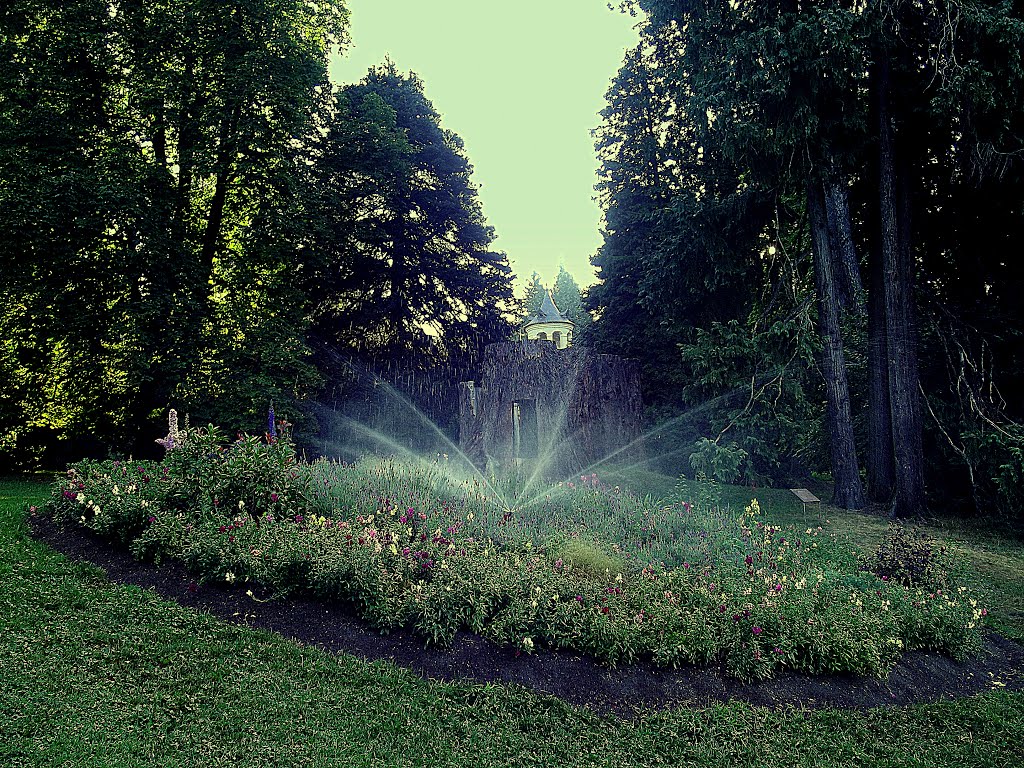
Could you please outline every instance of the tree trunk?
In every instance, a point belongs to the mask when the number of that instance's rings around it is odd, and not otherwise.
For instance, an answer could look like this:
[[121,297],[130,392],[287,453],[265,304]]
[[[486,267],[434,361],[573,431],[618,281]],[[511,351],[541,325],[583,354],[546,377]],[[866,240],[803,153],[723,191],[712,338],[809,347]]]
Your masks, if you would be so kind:
[[165,106],[162,98],[154,102],[153,117],[154,124],[153,133],[154,158],[161,171],[166,171],[167,167],[167,137],[165,119]]
[[896,136],[888,101],[889,69],[887,58],[880,55],[875,80],[879,141],[879,208],[887,361],[893,454],[895,467],[895,492],[890,513],[894,517],[919,516],[925,507],[922,427],[913,303],[914,271],[910,241],[909,202],[906,175],[898,173]]
[[233,171],[237,147],[237,128],[241,113],[240,103],[236,102],[229,113],[223,116],[219,141],[216,182],[202,242],[201,263],[209,278],[213,276],[214,261],[221,234],[226,203],[226,195]]
[[839,295],[843,308],[863,318],[865,312],[864,290],[860,272],[860,268],[853,239],[849,208],[848,191],[845,177],[832,176],[824,181],[825,202],[830,240],[833,247],[833,257],[838,268],[837,272]]
[[868,447],[867,463],[868,489],[870,499],[875,503],[892,504],[895,484],[895,476],[889,391],[887,330],[886,331],[884,271],[879,247],[871,253],[869,272],[868,316]]
[[831,445],[834,488],[832,503],[841,508],[858,509],[864,506],[865,499],[858,466],[840,322],[840,305],[836,275],[833,245],[830,241],[824,189],[820,182],[810,181],[808,185],[808,205],[814,254],[820,333],[822,340],[822,367],[825,380],[827,400],[827,416]]

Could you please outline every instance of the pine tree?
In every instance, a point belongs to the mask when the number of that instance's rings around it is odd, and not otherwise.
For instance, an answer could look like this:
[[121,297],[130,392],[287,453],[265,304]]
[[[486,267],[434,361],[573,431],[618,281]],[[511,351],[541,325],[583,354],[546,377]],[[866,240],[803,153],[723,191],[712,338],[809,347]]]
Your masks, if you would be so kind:
[[424,95],[423,84],[416,75],[400,73],[391,61],[371,69],[361,82],[342,88],[317,169],[321,230],[316,240],[314,260],[320,288],[313,334],[333,347],[378,363],[401,358],[422,367],[477,355],[486,343],[508,337],[511,329],[507,318],[512,306],[511,272],[504,254],[492,250],[493,230],[485,221],[460,138],[440,125],[440,116]]

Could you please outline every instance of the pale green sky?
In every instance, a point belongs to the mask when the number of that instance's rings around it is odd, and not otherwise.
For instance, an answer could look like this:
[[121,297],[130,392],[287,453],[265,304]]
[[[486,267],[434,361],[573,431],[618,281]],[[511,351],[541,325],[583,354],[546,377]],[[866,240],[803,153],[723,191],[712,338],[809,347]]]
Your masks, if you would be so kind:
[[330,71],[335,83],[354,82],[388,54],[400,69],[414,71],[424,80],[426,95],[443,117],[443,125],[459,134],[464,141],[487,218],[498,236],[496,247],[507,252],[520,287],[535,269],[550,284],[562,263],[583,287],[595,279],[589,259],[600,243],[599,210],[592,198],[597,164],[590,130],[598,125],[606,91],[627,49],[636,43],[635,18],[608,8],[605,0],[350,0],[352,45],[344,57],[332,59]]

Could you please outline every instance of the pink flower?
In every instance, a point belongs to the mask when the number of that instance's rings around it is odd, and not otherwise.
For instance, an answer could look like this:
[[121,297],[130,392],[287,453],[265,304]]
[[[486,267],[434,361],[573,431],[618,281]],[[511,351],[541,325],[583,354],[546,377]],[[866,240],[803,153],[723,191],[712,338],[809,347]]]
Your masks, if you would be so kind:
[[279,495],[276,493],[272,493],[271,496],[271,500],[276,503],[279,499]]
[[762,628],[758,626],[754,626],[752,629],[753,634],[755,635],[759,635],[763,632]]

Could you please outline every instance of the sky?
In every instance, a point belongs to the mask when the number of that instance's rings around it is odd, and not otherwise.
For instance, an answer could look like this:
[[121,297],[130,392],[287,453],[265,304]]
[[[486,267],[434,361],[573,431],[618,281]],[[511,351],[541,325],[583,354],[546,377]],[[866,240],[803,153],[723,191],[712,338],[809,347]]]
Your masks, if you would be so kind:
[[442,117],[442,125],[462,137],[487,219],[497,234],[495,247],[506,252],[517,279],[517,293],[535,270],[550,285],[563,265],[583,288],[596,280],[589,258],[600,246],[600,211],[593,199],[597,165],[591,130],[598,126],[605,93],[627,50],[638,41],[634,17],[610,8],[603,0],[349,0],[351,44],[345,54],[331,58],[331,79],[338,84],[358,81],[370,67],[389,56],[401,70],[413,70],[423,81],[426,94]]

